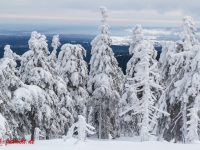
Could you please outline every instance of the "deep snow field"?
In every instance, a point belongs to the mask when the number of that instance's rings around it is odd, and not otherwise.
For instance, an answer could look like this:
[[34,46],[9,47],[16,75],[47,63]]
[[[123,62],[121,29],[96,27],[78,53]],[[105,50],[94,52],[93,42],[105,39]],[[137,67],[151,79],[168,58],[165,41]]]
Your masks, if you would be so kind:
[[77,140],[78,139],[69,139],[64,142],[62,139],[48,140],[44,140],[36,141],[35,144],[31,145],[30,144],[20,145],[14,144],[16,145],[0,146],[0,150],[200,150],[200,143],[186,144],[177,144],[164,141],[165,142],[159,142],[154,139],[156,138],[153,138],[149,141],[144,142],[140,142],[138,137],[136,137],[128,138],[122,137],[114,140],[99,140],[96,138],[89,138],[86,142],[82,143],[74,144]]

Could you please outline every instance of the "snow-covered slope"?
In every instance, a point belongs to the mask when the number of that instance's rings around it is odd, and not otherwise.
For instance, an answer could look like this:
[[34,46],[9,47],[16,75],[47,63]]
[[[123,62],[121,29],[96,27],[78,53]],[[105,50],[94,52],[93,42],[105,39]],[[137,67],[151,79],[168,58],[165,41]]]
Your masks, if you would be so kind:
[[76,145],[73,144],[78,140],[76,139],[69,139],[65,142],[61,139],[51,140],[41,141],[37,141],[32,145],[28,144],[24,145],[16,145],[0,146],[0,150],[14,150],[12,149],[19,150],[56,150],[54,149],[61,150],[121,150],[125,148],[127,150],[190,150],[198,150],[200,149],[200,145],[199,143],[193,144],[177,144],[166,142],[159,142],[153,139],[149,141],[145,142],[141,142],[140,143],[139,138],[135,137],[136,138],[121,138],[114,140],[110,140],[112,141],[106,140],[90,139],[83,143],[80,143]]

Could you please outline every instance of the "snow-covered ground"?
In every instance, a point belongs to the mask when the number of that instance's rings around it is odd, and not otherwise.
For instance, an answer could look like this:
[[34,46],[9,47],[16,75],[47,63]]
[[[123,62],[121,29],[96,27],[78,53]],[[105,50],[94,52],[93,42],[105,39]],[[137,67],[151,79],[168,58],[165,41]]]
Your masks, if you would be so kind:
[[28,144],[22,145],[16,145],[0,146],[0,150],[126,150],[176,150],[200,150],[200,143],[190,144],[179,144],[171,143],[164,141],[165,142],[160,142],[156,141],[153,137],[150,141],[144,142],[140,142],[138,137],[128,138],[122,137],[114,140],[99,140],[95,138],[91,138],[86,141],[87,142],[76,144],[77,145],[73,144],[78,140],[76,139],[69,139],[65,142],[61,139],[51,140],[37,141],[32,145]]

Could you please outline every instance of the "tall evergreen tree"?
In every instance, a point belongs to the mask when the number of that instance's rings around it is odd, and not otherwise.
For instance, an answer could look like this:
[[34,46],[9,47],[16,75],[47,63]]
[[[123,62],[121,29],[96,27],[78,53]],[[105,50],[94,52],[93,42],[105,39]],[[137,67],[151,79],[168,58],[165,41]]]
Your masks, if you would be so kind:
[[0,112],[6,119],[13,133],[14,138],[23,137],[22,128],[24,128],[23,123],[24,122],[26,122],[26,125],[29,126],[29,125],[28,121],[24,118],[24,120],[19,114],[18,116],[15,112],[15,107],[13,106],[12,99],[13,93],[19,88],[23,86],[23,82],[20,80],[18,76],[19,74],[16,68],[17,65],[15,60],[20,58],[21,57],[14,53],[13,53],[11,49],[10,50],[10,45],[6,45],[4,49],[4,56],[1,60],[0,58],[0,102]]
[[[119,112],[120,114],[135,105],[136,106],[139,100],[137,96],[136,90],[133,81],[127,80],[134,77],[136,72],[135,68],[139,58],[134,55],[134,49],[138,43],[144,40],[144,36],[143,35],[141,26],[137,25],[133,30],[132,28],[133,35],[132,39],[130,43],[129,52],[130,55],[133,55],[131,59],[128,61],[126,69],[125,83],[122,98],[119,104]],[[121,133],[125,135],[123,136],[128,136],[139,135],[139,132],[140,128],[138,125],[139,120],[139,116],[138,114],[132,115],[134,114],[134,110],[129,110],[128,112],[123,115],[120,119]]]
[[73,116],[77,118],[75,119],[78,119],[78,115],[81,115],[86,116],[86,106],[89,96],[89,95],[86,89],[86,85],[88,80],[88,74],[87,63],[83,60],[83,56],[86,56],[86,50],[80,45],[64,44],[61,48],[61,50],[58,57],[57,69],[60,75],[66,83],[72,97],[72,98],[75,102],[74,107],[75,105],[75,110],[76,114]]
[[[4,58],[0,60],[1,62],[1,81],[3,81],[1,84],[2,87],[0,91],[3,93],[3,101],[0,107],[1,112],[7,119],[12,131],[13,138],[21,139],[26,135],[32,133],[36,126],[41,128],[48,127],[50,128],[52,116],[56,114],[53,111],[49,106],[52,105],[52,100],[47,93],[37,86],[33,85],[26,85],[22,82],[18,76],[18,72],[16,68],[16,64],[15,59],[19,59],[19,56],[12,52],[9,45],[5,46]],[[54,129],[55,133],[57,131]]]
[[[53,102],[53,100],[46,91],[42,90],[42,89],[35,85],[24,85],[23,87],[19,88],[13,93],[12,101],[14,108],[15,106],[15,111],[18,115],[22,117],[20,124],[24,125],[22,126],[24,127],[20,130],[23,132],[23,135],[31,134],[31,139],[35,140],[34,133],[35,132],[35,128],[39,128],[46,136],[46,139],[53,138],[57,138],[63,134],[61,128],[60,124],[59,124],[61,119],[60,118],[59,119],[60,115],[51,108],[56,106]],[[28,125],[30,126],[26,127],[27,126],[24,121],[25,120],[26,120]]]
[[157,118],[155,114],[157,111],[161,113],[168,114],[155,107],[155,102],[157,102],[160,97],[162,91],[162,87],[160,85],[158,68],[156,59],[157,53],[153,46],[153,44],[149,41],[144,39],[143,33],[142,29],[140,25],[136,25],[136,26],[133,30],[133,38],[129,49],[129,53],[134,55],[129,61],[127,65],[126,74],[126,81],[124,93],[120,102],[120,116],[122,116],[121,122],[122,124],[122,131],[128,132],[134,134],[139,132],[140,138],[141,136],[141,141],[145,141],[149,139],[151,128],[151,122],[156,124]]
[[103,19],[101,21],[102,24],[99,26],[100,34],[91,42],[92,48],[91,52],[92,56],[90,62],[90,69],[88,85],[88,90],[91,97],[89,104],[91,110],[93,110],[92,117],[88,117],[93,119],[93,123],[95,127],[98,131],[99,138],[108,139],[109,133],[114,137],[118,136],[118,125],[117,121],[118,113],[117,115],[118,109],[118,103],[120,99],[122,92],[123,78],[123,74],[121,70],[118,66],[118,63],[115,58],[112,49],[110,48],[111,42],[112,42],[108,31],[109,27],[106,19],[108,16],[106,8],[102,6],[100,8],[102,15]]
[[169,118],[163,117],[159,126],[158,131],[160,135],[159,140],[163,138],[168,141],[175,140],[175,142],[180,142],[187,143],[197,139],[197,118],[195,118],[199,109],[199,82],[199,66],[198,68],[199,60],[199,51],[200,47],[195,35],[195,30],[193,19],[188,16],[183,17],[183,22],[182,29],[180,35],[180,40],[174,43],[168,42],[163,44],[163,50],[160,61],[161,75],[165,81],[165,91],[161,97],[162,101],[166,101],[166,105],[163,105],[167,111],[171,114]]
[[[48,58],[49,51],[48,50],[48,46],[46,42],[46,37],[34,31],[31,35],[29,42],[29,46],[30,50],[23,55],[21,63],[20,72],[21,78],[24,83],[28,85],[36,85],[42,89],[47,93],[51,100],[48,102],[49,108],[53,114],[49,116],[51,121],[49,125],[41,127],[46,134],[46,138],[52,138],[57,137],[65,132],[66,128],[73,123],[74,119],[72,115],[74,113],[73,102],[71,98],[70,94],[67,89],[65,82],[59,77],[57,72],[55,68],[53,68]],[[35,110],[30,113],[33,122],[32,127],[37,126],[36,119],[37,115]],[[34,129],[32,129],[32,135],[34,135]]]

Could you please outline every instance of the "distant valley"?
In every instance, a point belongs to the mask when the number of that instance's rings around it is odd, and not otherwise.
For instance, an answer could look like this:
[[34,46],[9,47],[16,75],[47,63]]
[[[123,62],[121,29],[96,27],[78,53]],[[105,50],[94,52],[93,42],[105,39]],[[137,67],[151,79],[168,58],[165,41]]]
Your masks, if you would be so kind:
[[[4,57],[3,56],[4,50],[4,46],[8,44],[9,45],[11,45],[11,49],[16,53],[19,55],[21,55],[28,50],[29,50],[28,43],[29,38],[30,40],[30,35],[22,35],[24,36],[16,35],[0,35],[0,58]],[[60,35],[60,41],[62,45],[66,43],[76,44],[80,44],[86,49],[87,53],[86,58],[85,56],[85,61],[89,62],[91,55],[91,46],[90,44],[91,40],[96,36],[92,35],[81,35],[74,34],[70,35]],[[124,73],[125,73],[127,63],[131,57],[128,52],[129,46],[127,45],[112,45],[111,48],[112,48],[120,67],[121,67]],[[47,35],[48,45],[51,45],[53,34],[49,34]],[[154,48],[158,51],[158,55],[157,58],[158,60],[161,52],[161,47],[156,47]],[[54,49],[51,47],[49,47],[49,50],[50,52]],[[57,53],[58,54],[60,50],[60,47]]]

